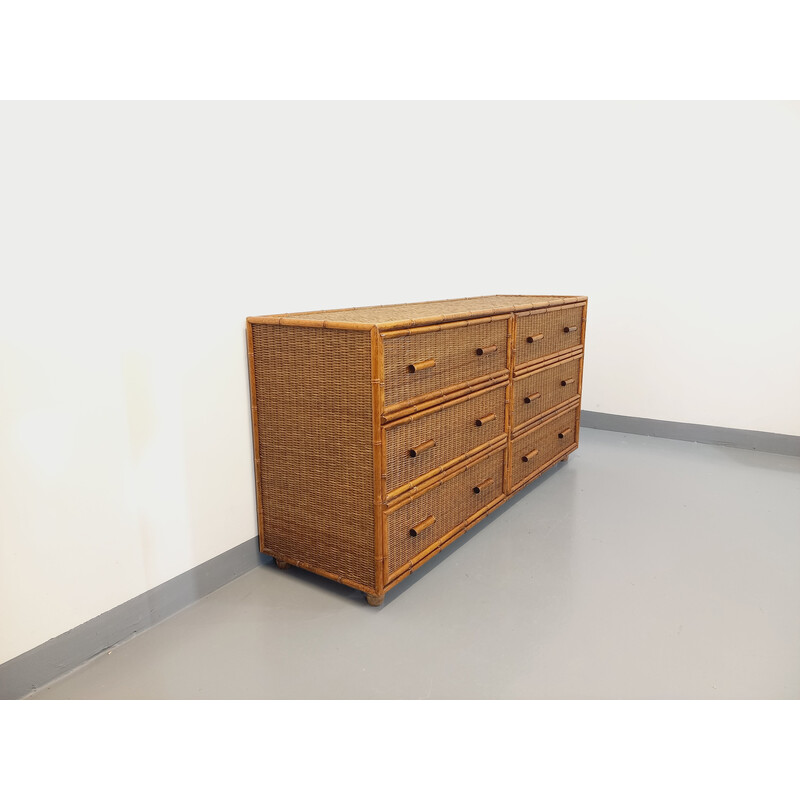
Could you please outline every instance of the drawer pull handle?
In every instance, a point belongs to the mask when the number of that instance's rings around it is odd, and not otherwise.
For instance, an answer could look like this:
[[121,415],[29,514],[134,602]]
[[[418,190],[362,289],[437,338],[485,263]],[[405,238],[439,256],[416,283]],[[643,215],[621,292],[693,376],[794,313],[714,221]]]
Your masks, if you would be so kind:
[[528,344],[529,343],[532,343],[536,341],[541,340],[545,337],[543,333],[539,333],[539,334],[528,336],[526,340]]
[[409,535],[413,537],[417,535],[435,523],[436,519],[434,515],[430,515],[416,525],[409,529]]
[[496,419],[496,413],[491,413],[483,417],[476,419],[475,424],[477,427],[481,427],[483,425]]
[[491,346],[479,347],[476,350],[476,355],[481,356],[485,354],[492,353],[497,351],[497,345],[489,345]]
[[558,438],[562,439],[569,435],[571,433],[571,429],[566,429],[558,433]]
[[575,379],[571,378],[560,381],[562,387],[575,383]]
[[524,397],[524,403],[528,404],[535,400],[540,398],[541,397],[541,393],[539,392],[535,392],[528,396]]
[[434,359],[429,359],[419,362],[413,363],[408,366],[408,372],[412,374],[422,370],[427,369],[434,367],[436,363]]
[[424,442],[409,450],[408,454],[410,458],[415,458],[418,454],[423,452],[435,446],[435,440],[431,439]]
[[563,331],[565,332],[563,333],[569,333],[577,331],[577,326],[572,326],[568,327],[564,327]]
[[530,452],[522,456],[521,460],[526,463],[533,459],[538,453],[538,449],[535,449]]
[[486,489],[493,485],[494,481],[492,478],[488,478],[480,483],[473,487],[473,492],[476,494],[480,494],[482,490]]

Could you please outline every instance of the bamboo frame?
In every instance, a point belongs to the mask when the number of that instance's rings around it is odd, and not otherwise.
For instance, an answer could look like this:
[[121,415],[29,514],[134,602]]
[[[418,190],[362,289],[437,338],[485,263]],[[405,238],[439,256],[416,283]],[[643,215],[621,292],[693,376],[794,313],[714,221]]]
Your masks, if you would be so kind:
[[584,350],[583,346],[581,345],[560,352],[552,356],[532,363],[528,362],[522,367],[518,368],[514,373],[514,380],[526,377],[533,373],[550,367],[560,363],[582,355]]
[[380,416],[384,398],[384,369],[383,346],[377,327],[371,329],[371,360],[372,406],[373,460],[373,482],[375,537],[374,541],[375,551],[375,591],[373,595],[376,603],[384,597],[384,583],[385,549],[386,539],[384,530],[383,499],[385,488],[385,434],[382,429]]
[[478,451],[470,458],[462,461],[457,465],[443,473],[438,475],[433,479],[417,485],[403,494],[404,495],[391,505],[384,504],[384,515],[395,512],[399,508],[412,502],[422,495],[463,473],[468,469],[484,459],[504,449],[507,444],[506,436],[498,438],[495,443]]
[[459,456],[405,484],[390,491],[384,495],[386,499],[385,505],[392,508],[395,501],[410,491],[420,490],[424,491],[434,487],[438,478],[463,461],[469,460],[470,464],[474,463],[473,456],[483,456],[491,448],[498,444],[506,445],[507,437],[506,431],[462,455]]
[[384,422],[391,422],[401,418],[410,413],[414,413],[438,405],[440,401],[449,401],[477,391],[488,386],[492,387],[508,379],[509,373],[507,368],[494,373],[450,387],[413,398],[409,400],[396,403],[386,407],[382,416]]
[[[294,565],[364,592],[372,605],[379,605],[386,592],[498,508],[509,498],[532,482],[578,447],[585,347],[587,298],[578,296],[550,296],[511,295],[522,299],[520,303],[483,310],[464,311],[399,320],[366,322],[283,315],[247,317],[247,344],[251,399],[257,513],[260,549],[281,562]],[[369,331],[372,417],[372,461],[374,518],[374,585],[352,580],[284,553],[275,552],[265,547],[264,530],[265,525],[258,430],[253,339],[253,326],[258,324],[360,331]],[[459,384],[386,406],[384,340],[494,322],[507,319],[505,368]],[[504,386],[503,433],[396,489],[387,492],[387,431],[456,404],[495,390]],[[389,515],[501,450],[503,454],[501,494],[430,545],[400,568],[388,573],[387,540]],[[518,366],[516,347],[518,319],[558,308],[583,305],[580,344]],[[576,396],[511,430],[514,381],[575,358],[581,358]],[[511,443],[571,408],[575,411],[574,441],[534,472],[512,487]],[[476,355],[500,351],[502,342],[489,341],[477,348]],[[321,316],[335,312],[364,310],[355,308],[307,313]],[[472,488],[477,493],[494,481],[490,478]],[[426,441],[416,448],[419,452],[432,446]],[[433,524],[425,519],[418,532]]]
[[260,455],[257,414],[254,353],[252,324],[249,320],[246,325],[250,394],[255,477],[257,513],[257,527],[260,549],[263,550],[264,546],[263,515],[261,481]]
[[[247,322],[316,327],[340,327],[352,330],[369,330],[375,325],[382,331],[390,331],[402,328],[413,328],[443,324],[455,321],[464,321],[487,315],[487,310],[460,311],[442,315],[434,315],[417,319],[393,320],[389,322],[363,323],[356,322],[348,323],[319,319],[308,316],[300,317],[295,314],[323,316],[342,312],[363,310],[363,307],[320,310],[309,312],[297,312],[293,314],[267,315],[248,317]],[[509,297],[527,298],[527,302],[489,309],[491,314],[500,315],[535,313],[536,310],[577,303],[587,300],[586,296],[551,296],[505,295]],[[496,295],[451,299],[436,302],[458,302],[472,300],[490,300],[503,295]],[[394,304],[367,307],[371,309],[381,309],[390,307]]]
[[[550,362],[554,363],[563,359],[570,353],[582,352],[584,347],[585,333],[585,310],[588,298],[583,297],[577,302],[566,303],[559,307],[551,307],[522,312],[515,314],[515,319],[526,318],[534,315],[545,314],[551,311],[558,311],[573,307],[583,307],[581,330],[581,341],[580,345],[567,348],[546,355],[538,359],[526,361],[518,368],[519,374],[529,371],[533,371]],[[527,337],[527,342],[537,341],[544,338],[543,334]],[[569,330],[576,330],[578,326],[570,326]]]
[[575,396],[561,404],[550,409],[545,413],[525,424],[514,428],[510,433],[510,441],[512,442],[526,435],[536,428],[548,422],[553,418],[571,409],[580,405],[581,396]]
[[488,324],[498,321],[507,320],[512,317],[509,313],[489,316],[483,315],[461,320],[411,328],[390,330],[382,333],[383,339],[391,339],[420,334],[438,332],[445,330],[483,324]]
[[[403,416],[393,420],[386,421],[386,415],[381,416],[384,422],[384,426],[388,431],[398,426],[410,423],[416,420],[442,409],[448,408],[463,402],[467,398],[463,395],[446,400],[447,401],[434,403],[423,409]],[[487,386],[468,392],[469,398],[479,397],[507,384],[507,378],[506,381],[494,382]]]

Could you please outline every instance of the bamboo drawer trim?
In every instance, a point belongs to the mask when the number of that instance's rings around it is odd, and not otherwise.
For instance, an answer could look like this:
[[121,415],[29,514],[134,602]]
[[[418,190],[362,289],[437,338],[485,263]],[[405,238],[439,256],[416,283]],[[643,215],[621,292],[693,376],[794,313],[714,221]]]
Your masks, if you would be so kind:
[[369,329],[376,326],[383,331],[439,324],[479,317],[516,313],[585,301],[587,297],[579,296],[504,295],[495,295],[394,305],[388,305],[249,317],[248,322],[301,326],[331,327],[335,325],[350,326],[354,329]]
[[511,427],[513,431],[575,400],[580,395],[580,385],[582,356],[573,356],[527,373],[513,380],[511,398]]
[[474,383],[508,369],[505,346],[508,334],[508,317],[476,320],[470,325],[454,326],[411,332],[405,336],[387,338],[383,340],[385,381],[384,388],[387,410],[412,404],[437,393],[446,393],[470,383]]
[[515,368],[519,369],[577,348],[583,345],[583,329],[585,304],[576,304],[558,308],[518,315],[516,323]]
[[501,371],[480,377],[474,381],[469,381],[459,385],[447,387],[440,391],[435,391],[428,395],[417,397],[407,403],[399,403],[387,408],[381,416],[381,420],[385,423],[391,423],[410,415],[423,412],[440,404],[452,402],[476,391],[489,389],[498,384],[506,385],[508,381],[509,370],[501,370]]
[[510,446],[510,472],[508,486],[509,491],[513,491],[550,464],[562,457],[569,448],[577,444],[579,419],[578,407],[574,406],[551,417],[544,422],[532,428],[524,434],[512,440]]
[[[465,457],[482,449],[506,435],[503,419],[506,399],[505,385],[502,384],[405,418],[386,427],[387,474],[386,479],[387,499],[391,499],[405,490],[431,476],[442,472]],[[475,423],[492,414],[494,419],[480,425]]]
[[449,538],[453,531],[503,495],[504,450],[501,449],[472,463],[469,467],[449,476],[424,492],[418,493],[406,502],[387,511],[387,552],[389,581],[399,572],[407,570],[409,563],[443,539]]

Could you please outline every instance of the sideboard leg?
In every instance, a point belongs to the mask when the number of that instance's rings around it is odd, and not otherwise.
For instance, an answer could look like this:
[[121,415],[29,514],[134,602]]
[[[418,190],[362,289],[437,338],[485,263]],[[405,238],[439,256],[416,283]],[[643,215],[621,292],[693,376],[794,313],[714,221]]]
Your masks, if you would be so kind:
[[560,459],[561,462],[567,462],[569,458],[569,454]]
[[288,568],[289,566],[288,562],[275,558],[274,557],[275,564],[278,568],[284,570]]
[[365,597],[369,605],[374,607],[378,607],[382,605],[384,600],[384,595],[375,595],[365,594]]

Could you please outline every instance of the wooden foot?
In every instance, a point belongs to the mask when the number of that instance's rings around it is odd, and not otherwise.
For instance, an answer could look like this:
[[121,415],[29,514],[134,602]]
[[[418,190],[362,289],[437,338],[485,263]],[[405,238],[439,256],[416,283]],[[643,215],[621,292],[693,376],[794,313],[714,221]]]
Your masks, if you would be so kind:
[[567,462],[569,458],[569,454],[560,459],[561,462]]
[[288,562],[275,558],[274,557],[275,564],[278,568],[284,570],[288,568],[290,566]]
[[384,596],[372,595],[366,594],[365,597],[367,602],[370,606],[377,607],[381,606],[384,600]]

